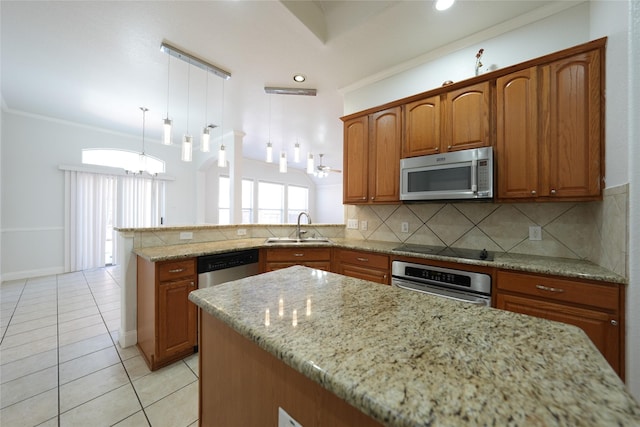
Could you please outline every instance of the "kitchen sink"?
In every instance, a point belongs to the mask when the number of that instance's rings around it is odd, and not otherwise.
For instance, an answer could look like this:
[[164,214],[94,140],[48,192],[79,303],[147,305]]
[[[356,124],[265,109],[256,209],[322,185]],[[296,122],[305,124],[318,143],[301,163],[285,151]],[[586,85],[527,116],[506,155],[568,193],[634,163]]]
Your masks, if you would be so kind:
[[296,244],[319,243],[330,243],[330,239],[323,237],[311,237],[299,239],[295,238],[287,237],[271,237],[266,239],[265,243],[270,244]]

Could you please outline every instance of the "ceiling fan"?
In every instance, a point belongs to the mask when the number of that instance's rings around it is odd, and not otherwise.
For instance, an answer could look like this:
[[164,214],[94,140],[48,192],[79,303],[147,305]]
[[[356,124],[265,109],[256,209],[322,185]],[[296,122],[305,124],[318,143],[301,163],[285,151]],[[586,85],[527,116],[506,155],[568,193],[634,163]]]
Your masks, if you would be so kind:
[[323,164],[323,158],[324,154],[319,154],[320,159],[320,163],[317,167],[317,171],[316,175],[321,176],[319,177],[327,176],[329,172],[332,172],[341,173],[342,171],[338,169],[331,168],[330,166],[324,165]]

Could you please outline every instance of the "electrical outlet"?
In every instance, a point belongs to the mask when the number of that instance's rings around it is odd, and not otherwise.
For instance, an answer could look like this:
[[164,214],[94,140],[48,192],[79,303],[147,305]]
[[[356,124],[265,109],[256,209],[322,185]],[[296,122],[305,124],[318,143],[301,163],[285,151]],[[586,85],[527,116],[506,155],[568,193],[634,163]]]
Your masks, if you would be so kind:
[[191,232],[180,232],[180,239],[183,240],[189,240],[193,239],[193,233]]
[[402,222],[401,225],[401,232],[406,233],[410,232],[409,231],[409,226],[408,222]]
[[368,222],[366,220],[362,220],[361,222],[360,220],[360,229],[363,231],[367,231],[368,227]]
[[530,226],[529,229],[529,240],[534,241],[540,241],[542,240],[542,236],[541,227],[539,226]]
[[237,229],[237,235],[240,236],[245,236],[247,233],[246,229],[242,228],[238,228],[240,229]]
[[347,224],[347,228],[349,229],[353,229],[357,230],[358,228],[358,220],[356,219],[348,219]]

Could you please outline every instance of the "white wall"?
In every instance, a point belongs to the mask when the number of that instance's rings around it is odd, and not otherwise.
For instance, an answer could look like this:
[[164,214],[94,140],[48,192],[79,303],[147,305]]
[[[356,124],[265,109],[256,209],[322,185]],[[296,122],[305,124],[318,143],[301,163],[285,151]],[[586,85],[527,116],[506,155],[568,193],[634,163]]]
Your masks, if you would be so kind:
[[[81,149],[86,148],[116,148],[137,151],[141,149],[140,136],[118,134],[104,130],[11,111],[2,111],[2,164],[1,249],[2,253],[1,266],[3,280],[63,272],[64,262],[64,173],[57,168],[60,164],[81,165]],[[179,161],[179,148],[146,141],[146,152],[167,161],[167,173],[177,178],[167,183],[167,200],[165,224],[193,224],[195,220],[194,206],[195,192],[193,165]]]

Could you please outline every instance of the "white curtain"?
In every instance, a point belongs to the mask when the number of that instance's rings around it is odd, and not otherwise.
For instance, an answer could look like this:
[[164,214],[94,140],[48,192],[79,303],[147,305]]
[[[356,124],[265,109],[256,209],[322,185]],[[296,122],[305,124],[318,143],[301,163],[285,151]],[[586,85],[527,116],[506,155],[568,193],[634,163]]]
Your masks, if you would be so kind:
[[164,199],[164,181],[133,176],[124,176],[119,178],[121,185],[119,186],[120,194],[119,200],[120,204],[118,211],[117,227],[124,228],[153,227],[161,225],[161,219],[163,215]]
[[65,181],[68,204],[66,215],[66,229],[67,233],[65,262],[66,271],[75,271],[105,266],[105,249],[107,228],[110,223],[116,202],[116,190],[117,178],[113,176],[75,171],[65,171]]

